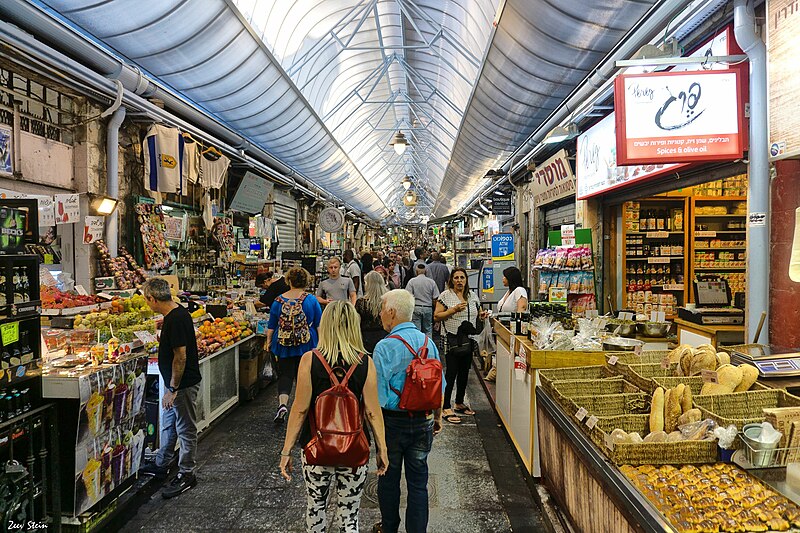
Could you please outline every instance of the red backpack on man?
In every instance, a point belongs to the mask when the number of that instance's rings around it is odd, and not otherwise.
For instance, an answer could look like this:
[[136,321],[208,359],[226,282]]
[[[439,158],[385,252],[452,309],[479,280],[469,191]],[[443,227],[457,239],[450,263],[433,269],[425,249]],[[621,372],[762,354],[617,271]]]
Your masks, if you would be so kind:
[[423,345],[415,351],[406,340],[397,335],[391,335],[386,338],[398,339],[403,342],[407,349],[412,353],[414,357],[406,370],[406,378],[402,392],[390,387],[392,391],[400,397],[398,407],[403,410],[412,411],[433,411],[442,407],[442,364],[438,359],[428,359],[428,336],[426,335]]
[[312,352],[322,363],[329,376],[332,386],[318,395],[314,407],[308,414],[312,438],[304,448],[306,463],[311,465],[349,467],[354,468],[365,464],[369,461],[370,448],[362,423],[364,417],[362,403],[347,386],[349,380],[358,365],[352,365],[340,383],[324,356],[316,349]]

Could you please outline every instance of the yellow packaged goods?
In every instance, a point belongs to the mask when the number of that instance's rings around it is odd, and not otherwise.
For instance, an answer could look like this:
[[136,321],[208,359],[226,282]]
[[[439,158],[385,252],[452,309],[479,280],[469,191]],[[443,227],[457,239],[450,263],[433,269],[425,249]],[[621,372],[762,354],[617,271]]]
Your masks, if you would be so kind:
[[791,501],[764,485],[735,466],[729,464],[701,465],[700,467],[685,465],[679,468],[667,465],[659,467],[644,465],[637,467],[625,465],[620,468],[622,472],[656,507],[678,531],[724,531],[728,532],[751,531],[785,531],[792,527],[800,527],[800,508]]
[[664,388],[658,387],[653,395],[651,403],[651,409],[649,423],[650,433],[664,430],[664,404],[665,400],[664,395]]

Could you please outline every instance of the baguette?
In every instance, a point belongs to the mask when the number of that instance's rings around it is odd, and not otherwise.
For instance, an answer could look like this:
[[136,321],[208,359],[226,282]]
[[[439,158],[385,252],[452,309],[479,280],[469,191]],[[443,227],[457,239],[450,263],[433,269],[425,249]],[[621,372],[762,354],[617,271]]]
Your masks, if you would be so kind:
[[690,386],[686,385],[684,388],[683,395],[681,399],[681,409],[683,413],[685,413],[691,410],[693,402],[692,401],[692,391]]
[[655,391],[652,398],[649,424],[649,428],[651,433],[663,431],[664,427],[664,390],[662,387],[658,387]]
[[664,431],[670,433],[676,430],[678,419],[681,414],[681,403],[682,391],[680,393],[678,387],[672,389],[667,393],[665,401]]

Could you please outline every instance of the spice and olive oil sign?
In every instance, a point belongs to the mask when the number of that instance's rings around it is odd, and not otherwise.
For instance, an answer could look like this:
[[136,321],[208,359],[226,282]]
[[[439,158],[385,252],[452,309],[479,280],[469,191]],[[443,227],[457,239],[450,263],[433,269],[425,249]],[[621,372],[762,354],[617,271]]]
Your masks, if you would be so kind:
[[768,0],[766,22],[768,55],[767,53],[768,85],[770,158],[774,160],[800,156],[800,114],[794,111],[796,104],[800,98],[800,71],[797,67],[798,42],[800,42],[800,10],[797,0]]
[[720,71],[668,72],[619,76],[615,81],[615,95],[617,147],[617,165],[675,163],[688,163],[742,158],[744,148],[744,123],[738,69]]

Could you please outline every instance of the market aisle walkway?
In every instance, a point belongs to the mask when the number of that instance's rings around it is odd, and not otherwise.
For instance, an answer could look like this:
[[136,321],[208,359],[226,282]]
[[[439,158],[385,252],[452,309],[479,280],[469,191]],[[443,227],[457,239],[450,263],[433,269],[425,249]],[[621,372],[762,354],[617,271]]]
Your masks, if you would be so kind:
[[[194,530],[304,532],[305,493],[301,475],[294,475],[292,482],[283,481],[277,469],[285,429],[276,429],[272,423],[276,402],[276,388],[270,385],[257,399],[238,408],[199,443],[198,487],[175,499],[164,501],[158,492],[138,511],[121,531],[179,531],[186,532]],[[524,482],[511,448],[497,424],[497,419],[474,373],[471,373],[468,398],[478,415],[459,426],[448,424],[436,439],[429,461],[431,474],[429,487],[431,508],[429,532],[508,532],[525,532],[542,531],[541,520],[528,487]],[[376,496],[377,477],[371,473],[362,500],[361,531],[369,531],[380,518]],[[491,466],[486,453],[492,454]]]

